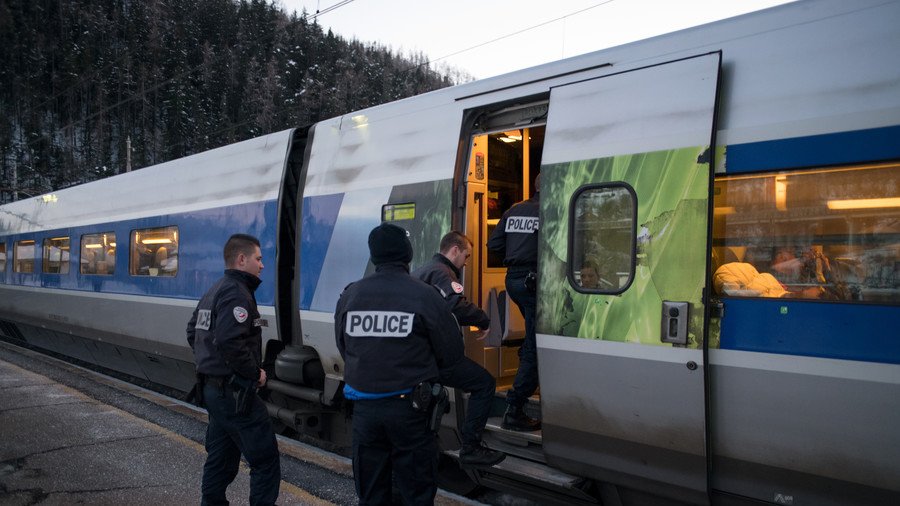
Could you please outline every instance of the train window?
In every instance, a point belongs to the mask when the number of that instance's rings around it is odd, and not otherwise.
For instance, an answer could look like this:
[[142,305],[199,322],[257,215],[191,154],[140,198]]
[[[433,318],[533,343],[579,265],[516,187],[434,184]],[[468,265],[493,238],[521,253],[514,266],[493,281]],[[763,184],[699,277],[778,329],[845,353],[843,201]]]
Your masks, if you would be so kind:
[[23,240],[15,242],[13,254],[14,272],[21,273],[33,273],[35,264],[35,240]]
[[43,245],[43,259],[42,268],[44,273],[65,274],[69,273],[70,243],[69,237],[44,238]]
[[81,274],[97,275],[113,275],[115,270],[115,261],[116,237],[114,232],[109,232],[98,234],[86,234],[81,237],[80,264],[80,270]]
[[580,188],[573,197],[570,212],[569,281],[576,290],[589,293],[617,294],[622,292],[631,284],[635,269],[635,232],[637,201],[635,191],[625,182],[601,185],[590,185]]
[[387,222],[393,222],[398,221],[411,220],[415,218],[415,203],[404,203],[400,204],[387,204],[382,206],[382,221]]
[[900,163],[893,163],[724,177],[715,181],[712,261],[714,289],[721,296],[783,297],[900,304]]
[[131,245],[129,269],[131,275],[140,276],[175,276],[177,272],[178,244],[178,227],[171,226],[169,227],[135,230],[131,232]]
[[0,270],[5,272],[7,255],[6,250],[6,243],[2,242],[0,245]]

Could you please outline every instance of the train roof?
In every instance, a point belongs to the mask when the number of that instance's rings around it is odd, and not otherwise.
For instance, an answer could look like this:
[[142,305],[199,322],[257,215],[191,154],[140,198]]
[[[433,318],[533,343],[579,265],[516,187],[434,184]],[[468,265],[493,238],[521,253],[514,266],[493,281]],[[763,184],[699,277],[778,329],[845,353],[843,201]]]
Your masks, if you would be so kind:
[[134,171],[0,206],[0,234],[21,233],[124,220],[151,215],[164,215],[252,202],[277,199],[293,130],[289,129]]

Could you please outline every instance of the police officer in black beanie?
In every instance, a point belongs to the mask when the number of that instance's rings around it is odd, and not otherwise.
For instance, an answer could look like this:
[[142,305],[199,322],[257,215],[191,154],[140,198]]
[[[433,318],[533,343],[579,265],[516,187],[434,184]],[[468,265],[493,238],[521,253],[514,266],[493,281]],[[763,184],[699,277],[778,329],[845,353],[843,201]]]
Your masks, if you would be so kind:
[[392,224],[381,224],[370,232],[368,243],[375,272],[346,287],[337,304],[335,315],[336,342],[344,362],[344,396],[354,402],[352,454],[355,484],[360,505],[391,504],[392,472],[404,504],[432,504],[436,493],[437,451],[436,435],[428,428],[429,413],[414,410],[410,395],[415,387],[423,382],[437,382],[440,369],[458,361],[464,356],[463,342],[457,322],[436,290],[409,275],[409,266],[413,253],[406,231]]

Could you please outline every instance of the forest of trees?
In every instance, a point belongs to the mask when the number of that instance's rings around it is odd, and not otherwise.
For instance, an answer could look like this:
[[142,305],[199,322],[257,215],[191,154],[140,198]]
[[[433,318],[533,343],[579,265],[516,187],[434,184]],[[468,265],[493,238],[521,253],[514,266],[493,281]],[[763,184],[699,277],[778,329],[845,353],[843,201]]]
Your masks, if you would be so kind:
[[468,74],[452,69],[431,70],[423,54],[399,55],[380,45],[345,39],[298,15],[288,15],[265,0],[0,0],[0,204],[124,172],[127,166],[136,169],[238,141],[470,80]]

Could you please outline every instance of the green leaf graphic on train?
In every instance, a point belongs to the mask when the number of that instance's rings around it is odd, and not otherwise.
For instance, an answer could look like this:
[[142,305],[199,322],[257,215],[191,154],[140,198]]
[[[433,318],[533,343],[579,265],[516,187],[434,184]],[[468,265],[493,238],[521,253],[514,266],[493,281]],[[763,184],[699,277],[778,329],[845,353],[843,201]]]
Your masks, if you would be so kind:
[[[689,347],[697,347],[702,333],[702,292],[704,280],[708,167],[702,158],[705,147],[694,147],[674,150],[549,165],[542,168],[542,210],[543,216],[541,260],[542,270],[541,293],[539,297],[539,323],[543,332],[584,338],[660,345],[660,310],[664,293],[666,300],[688,301],[692,306],[688,329]],[[626,291],[616,295],[585,294],[577,291],[570,285],[567,275],[569,270],[577,271],[586,260],[596,264],[605,289],[614,290],[629,284],[630,272],[623,272],[614,266],[630,265],[631,247],[607,247],[609,239],[587,236],[577,250],[582,258],[572,258],[573,265],[568,265],[570,241],[570,197],[585,185],[602,182],[631,186],[637,196],[637,220],[634,226],[636,252],[634,274]],[[632,209],[620,202],[628,193],[623,190],[614,197],[605,197],[592,206],[578,207],[575,223],[583,224],[592,220],[612,223],[631,220],[623,211]]]

